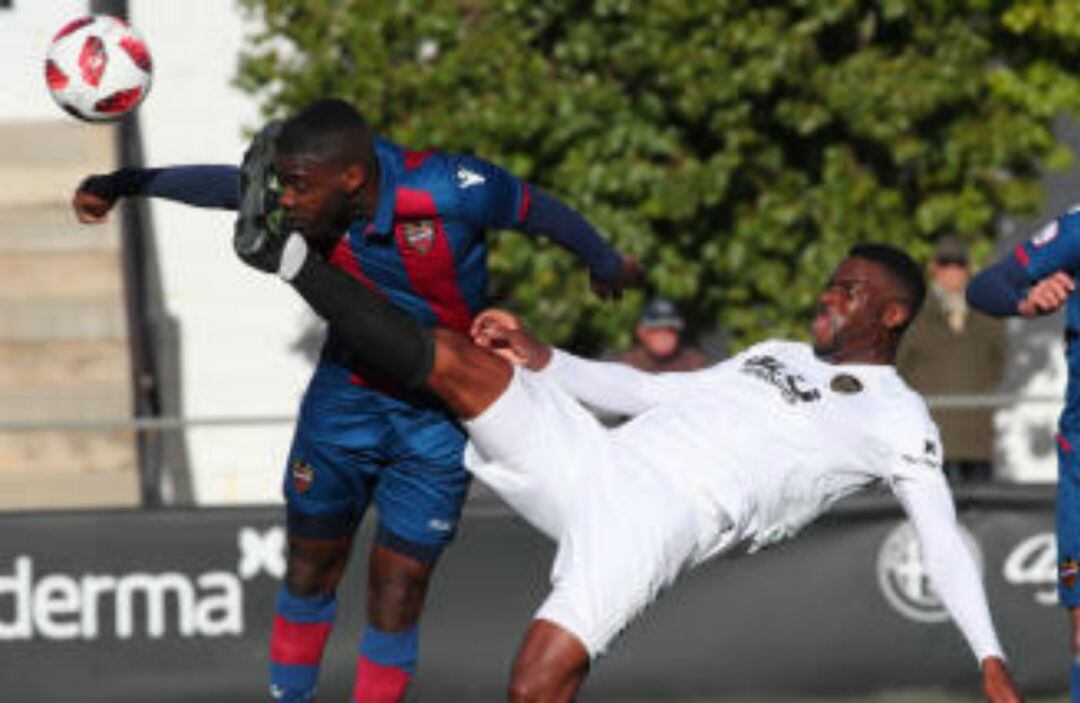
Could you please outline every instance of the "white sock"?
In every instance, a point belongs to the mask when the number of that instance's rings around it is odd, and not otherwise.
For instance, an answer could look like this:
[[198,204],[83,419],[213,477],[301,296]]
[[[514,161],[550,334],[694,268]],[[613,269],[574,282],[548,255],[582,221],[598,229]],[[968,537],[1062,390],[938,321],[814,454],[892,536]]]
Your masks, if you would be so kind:
[[278,276],[287,281],[291,281],[298,273],[306,260],[308,253],[308,247],[303,237],[299,234],[294,232],[289,237],[283,249],[278,271]]

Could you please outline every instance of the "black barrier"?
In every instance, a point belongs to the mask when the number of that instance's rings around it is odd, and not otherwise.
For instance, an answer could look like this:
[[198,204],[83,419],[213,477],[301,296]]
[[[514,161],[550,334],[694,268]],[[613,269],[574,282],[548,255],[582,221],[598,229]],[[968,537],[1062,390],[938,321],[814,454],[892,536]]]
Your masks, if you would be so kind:
[[[0,686],[4,699],[25,702],[76,699],[85,702],[256,701],[265,689],[267,639],[274,592],[283,567],[283,535],[275,508],[19,514],[0,515]],[[637,622],[596,665],[583,700],[713,698],[725,695],[850,695],[888,689],[933,688],[977,694],[977,665],[926,584],[912,536],[893,500],[884,498],[847,503],[794,540],[761,554],[714,561],[684,579]],[[545,593],[552,547],[518,520],[501,511],[472,512],[437,571],[423,628],[421,665],[409,701],[501,701],[516,642]],[[1067,684],[1067,622],[1055,604],[1051,489],[986,491],[959,497],[962,519],[981,563],[999,630],[1019,679],[1030,694],[1061,693]],[[343,606],[324,666],[320,701],[347,701],[360,631],[365,558],[357,558],[342,588]]]

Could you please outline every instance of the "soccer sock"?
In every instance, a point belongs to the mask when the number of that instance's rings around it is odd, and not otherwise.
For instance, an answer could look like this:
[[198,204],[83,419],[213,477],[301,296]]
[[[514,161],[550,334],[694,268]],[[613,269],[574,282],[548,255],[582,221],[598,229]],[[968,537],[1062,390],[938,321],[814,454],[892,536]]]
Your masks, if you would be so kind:
[[356,680],[353,693],[353,703],[399,703],[403,698],[418,658],[419,640],[419,627],[402,632],[383,632],[368,625],[360,644]]
[[1072,703],[1080,703],[1080,659],[1073,659],[1070,670],[1070,681],[1071,699]]
[[275,615],[271,636],[270,661],[270,684],[271,698],[277,703],[306,703],[314,698],[320,661],[337,612],[338,605],[336,595],[305,597],[294,595],[283,584],[278,590]]
[[400,389],[413,390],[422,388],[434,363],[434,343],[425,329],[407,314],[359,281],[332,266],[320,257],[309,252],[303,239],[294,233],[285,244],[278,274],[290,282],[315,311],[328,322],[334,333],[349,347],[350,363],[371,371]]

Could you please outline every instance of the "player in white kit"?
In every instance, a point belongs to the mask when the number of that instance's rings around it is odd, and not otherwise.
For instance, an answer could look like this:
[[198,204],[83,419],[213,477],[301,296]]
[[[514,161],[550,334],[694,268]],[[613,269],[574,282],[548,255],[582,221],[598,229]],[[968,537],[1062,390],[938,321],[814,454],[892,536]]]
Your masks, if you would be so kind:
[[[530,522],[558,543],[550,594],[537,613],[515,659],[509,693],[511,701],[570,701],[581,687],[593,658],[679,574],[742,543],[754,550],[793,535],[841,497],[883,483],[896,494],[919,534],[924,567],[980,664],[984,694],[994,703],[1022,700],[1004,662],[977,569],[959,534],[951,496],[942,472],[940,439],[923,401],[897,376],[893,364],[900,340],[926,293],[920,268],[900,250],[884,245],[855,246],[834,272],[819,299],[812,344],[777,341],[763,343],[703,371],[651,375],[619,364],[583,360],[538,342],[506,311],[489,311],[476,318],[470,338],[446,329],[426,330],[381,297],[311,252],[300,236],[269,230],[261,204],[237,220],[238,249],[258,252],[244,261],[287,279],[353,351],[355,364],[408,392],[432,392],[461,419],[471,439],[466,465]],[[634,418],[617,429],[604,428],[580,403]]]

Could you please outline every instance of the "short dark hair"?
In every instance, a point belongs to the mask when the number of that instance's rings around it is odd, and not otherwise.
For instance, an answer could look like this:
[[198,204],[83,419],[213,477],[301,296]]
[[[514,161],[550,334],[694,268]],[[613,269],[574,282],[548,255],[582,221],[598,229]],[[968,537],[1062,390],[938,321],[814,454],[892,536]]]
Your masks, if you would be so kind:
[[374,158],[373,135],[371,128],[358,110],[343,100],[332,98],[314,100],[284,122],[276,146],[280,154],[309,156],[319,161],[338,159],[370,165]]
[[911,323],[920,311],[926,295],[926,284],[922,269],[911,257],[899,248],[887,244],[873,243],[853,245],[848,252],[848,258],[858,258],[870,261],[880,265],[886,269],[898,285],[904,303],[908,306],[910,313],[908,318],[898,331],[902,333]]

